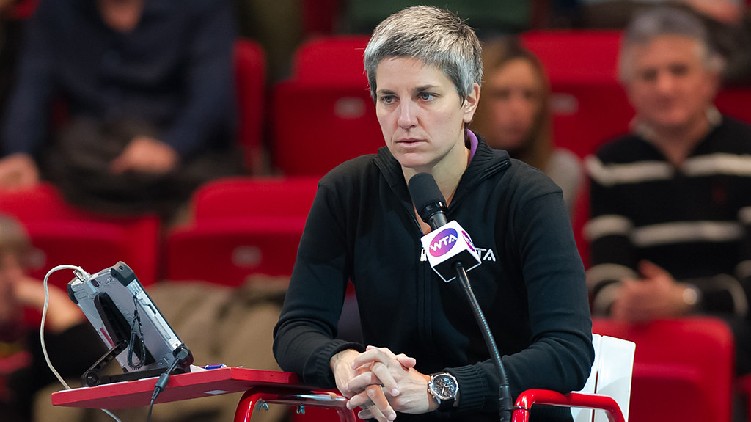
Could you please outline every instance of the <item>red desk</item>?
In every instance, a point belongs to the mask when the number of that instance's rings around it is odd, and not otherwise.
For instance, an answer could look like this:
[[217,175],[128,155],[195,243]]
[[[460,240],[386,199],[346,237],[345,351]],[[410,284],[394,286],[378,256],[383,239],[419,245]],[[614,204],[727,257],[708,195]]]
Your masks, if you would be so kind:
[[[335,408],[338,412],[341,421],[355,421],[353,412],[346,408],[345,399],[337,395],[299,385],[297,375],[287,372],[228,367],[219,369],[170,376],[166,389],[157,398],[156,403],[161,403],[245,391],[237,407],[235,417],[236,422],[249,421],[256,404],[260,401],[289,404],[297,406],[308,405]],[[153,377],[135,381],[128,381],[60,391],[52,394],[52,405],[59,406],[111,409],[148,406],[150,401],[157,378]]]
[[[161,403],[245,391],[236,409],[234,422],[250,422],[255,407],[261,401],[299,406],[314,406],[335,408],[341,422],[356,422],[354,413],[346,407],[346,400],[340,395],[299,385],[294,373],[229,367],[220,369],[174,375],[170,377],[166,388],[159,396],[156,403]],[[133,381],[129,381],[61,391],[52,394],[52,404],[58,406],[111,409],[148,406],[157,377]],[[513,415],[513,422],[528,422],[529,410],[535,402],[570,407],[588,407],[606,409],[611,422],[623,422],[624,418],[616,402],[611,397],[573,393],[564,395],[547,390],[527,390],[518,397]]]

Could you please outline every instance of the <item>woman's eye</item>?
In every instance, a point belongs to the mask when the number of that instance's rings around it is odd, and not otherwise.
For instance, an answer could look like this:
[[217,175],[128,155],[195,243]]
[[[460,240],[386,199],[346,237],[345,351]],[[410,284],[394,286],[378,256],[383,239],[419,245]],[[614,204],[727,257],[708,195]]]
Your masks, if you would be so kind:
[[431,93],[427,92],[421,92],[418,94],[418,98],[423,101],[430,101],[434,99],[435,95]]
[[382,95],[379,99],[380,102],[384,104],[391,104],[395,101],[395,97],[392,95]]

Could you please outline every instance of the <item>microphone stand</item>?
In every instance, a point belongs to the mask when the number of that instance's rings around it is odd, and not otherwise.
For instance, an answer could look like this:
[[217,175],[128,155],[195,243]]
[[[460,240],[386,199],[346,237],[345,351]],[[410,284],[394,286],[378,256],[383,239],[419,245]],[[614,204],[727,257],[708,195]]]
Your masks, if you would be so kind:
[[500,380],[499,391],[499,409],[501,422],[509,422],[513,407],[509,387],[508,379],[497,346],[486,319],[473,292],[468,279],[467,273],[460,261],[455,264],[457,276],[461,283],[470,302],[473,313],[482,333],[490,355],[498,371]]

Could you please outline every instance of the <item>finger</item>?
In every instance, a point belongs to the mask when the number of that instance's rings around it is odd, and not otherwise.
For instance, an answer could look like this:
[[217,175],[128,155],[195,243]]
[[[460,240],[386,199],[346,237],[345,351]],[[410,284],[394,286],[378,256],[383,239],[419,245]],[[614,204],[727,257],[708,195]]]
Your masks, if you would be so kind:
[[642,260],[639,264],[639,268],[641,273],[645,276],[649,278],[653,278],[663,276],[671,276],[668,272],[661,267],[648,260]]
[[620,298],[614,302],[611,306],[611,317],[616,320],[623,321],[629,321],[629,313],[628,311],[629,307],[624,298]]
[[120,156],[111,161],[109,168],[112,173],[118,174],[122,173],[128,169],[128,165],[127,161],[124,157]]
[[374,406],[370,406],[362,409],[358,414],[358,419],[364,420],[375,419],[380,422],[387,422],[391,421],[376,408]]
[[[367,392],[363,392],[356,395],[347,401],[347,408],[353,410],[357,408],[361,409],[357,416],[361,419],[369,419],[373,418],[384,421],[395,419],[396,415],[392,408],[391,412],[387,412],[388,416],[374,404],[373,400],[369,397]],[[389,419],[388,415],[392,415],[391,419]]]
[[367,347],[366,345],[366,350],[378,350],[390,357],[392,358],[396,358],[396,356],[389,348],[381,347],[377,347],[372,345],[368,345]]
[[381,380],[372,372],[368,371],[353,377],[346,385],[346,389],[352,392],[360,393],[365,390],[367,386],[376,384],[377,385],[381,384]]
[[410,368],[414,368],[416,364],[416,359],[408,356],[403,353],[401,353],[396,356],[397,360],[402,366],[405,370]]
[[375,362],[387,363],[392,360],[388,354],[381,350],[377,348],[371,348],[362,353],[353,361],[352,365],[353,369],[357,369],[358,367],[363,366],[369,365]]
[[[383,387],[384,391],[388,391],[392,396],[397,396],[400,394],[397,382],[391,372],[390,369],[387,365],[380,362],[376,362],[372,368],[372,372],[376,375]],[[401,367],[398,369],[403,370]]]
[[357,415],[359,419],[364,420],[372,419],[375,418],[375,417],[371,411],[371,407],[366,407],[359,411]]
[[377,419],[379,413],[389,420],[395,419],[396,415],[387,398],[382,388],[377,385],[367,386],[366,393],[374,405],[371,410]]
[[364,409],[370,406],[372,406],[372,402],[368,396],[366,391],[362,391],[362,392],[354,395],[347,400],[346,407],[351,410],[355,409],[359,407]]

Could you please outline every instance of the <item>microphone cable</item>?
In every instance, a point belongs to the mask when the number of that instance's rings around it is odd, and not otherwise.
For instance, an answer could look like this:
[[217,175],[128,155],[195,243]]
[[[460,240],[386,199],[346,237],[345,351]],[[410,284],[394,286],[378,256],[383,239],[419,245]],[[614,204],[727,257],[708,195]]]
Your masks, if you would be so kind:
[[185,359],[188,355],[187,349],[181,346],[180,348],[173,352],[175,356],[175,359],[166,371],[162,373],[155,384],[152,396],[150,402],[146,422],[150,422],[155,402],[160,393],[166,389],[167,383],[172,372],[176,369],[178,364]]
[[500,418],[501,422],[509,422],[513,408],[507,374],[501,359],[500,353],[493,336],[490,328],[472,289],[466,272],[461,262],[457,262],[455,266],[458,277],[469,301],[474,315],[482,333],[492,359],[499,373],[500,378],[499,389],[499,404]]

